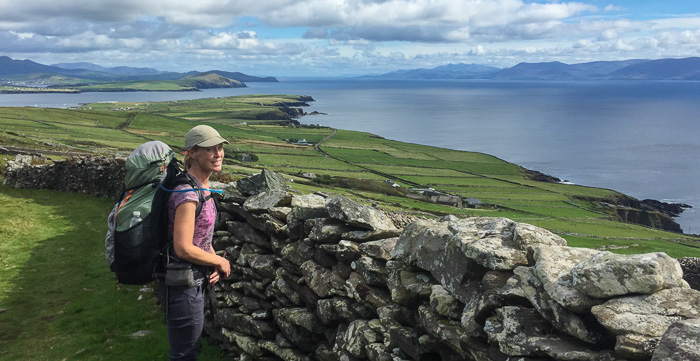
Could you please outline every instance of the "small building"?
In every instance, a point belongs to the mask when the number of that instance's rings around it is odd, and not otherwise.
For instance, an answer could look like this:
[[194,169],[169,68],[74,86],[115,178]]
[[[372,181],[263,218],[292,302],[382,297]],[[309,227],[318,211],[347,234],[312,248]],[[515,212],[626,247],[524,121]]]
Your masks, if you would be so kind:
[[429,198],[435,203],[440,204],[447,205],[459,208],[461,208],[463,204],[462,199],[458,196],[452,195],[443,194],[439,195],[434,195]]
[[476,198],[468,198],[464,200],[466,203],[468,208],[480,208],[483,204],[483,202],[482,202]]
[[401,187],[400,185],[388,179],[383,181],[384,183],[396,188],[397,187]]

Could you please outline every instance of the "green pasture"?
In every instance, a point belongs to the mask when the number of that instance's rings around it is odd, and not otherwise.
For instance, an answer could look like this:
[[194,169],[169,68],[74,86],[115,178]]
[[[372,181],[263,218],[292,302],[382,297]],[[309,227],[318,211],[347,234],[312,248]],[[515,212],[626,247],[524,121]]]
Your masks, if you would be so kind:
[[86,92],[105,91],[192,91],[197,90],[194,86],[185,84],[179,81],[159,81],[156,80],[152,81],[133,81],[110,83],[86,85],[73,87],[75,89]]
[[[319,127],[288,126],[268,124],[285,120],[281,112],[278,119],[255,119],[260,114],[277,114],[279,105],[301,102],[304,98],[290,95],[245,96],[163,102],[104,103],[90,104],[77,109],[0,108],[0,145],[10,145],[42,150],[54,149],[96,153],[125,155],[138,145],[148,140],[160,140],[169,144],[179,153],[182,149],[184,134],[196,124],[210,124],[232,143],[224,146],[228,156],[223,172],[232,180],[259,172],[264,168],[278,171],[295,180],[291,185],[306,191],[321,190],[379,204],[384,208],[438,215],[453,214],[464,216],[502,216],[538,225],[574,239],[581,244],[603,242],[614,243],[626,236],[636,239],[671,240],[674,247],[678,247],[677,239],[698,240],[692,237],[621,223],[614,209],[605,203],[614,203],[624,195],[613,190],[581,186],[538,182],[527,179],[525,169],[487,154],[452,150],[394,141],[367,133]],[[477,198],[485,204],[477,209],[460,209],[396,195],[383,194],[376,183],[388,179],[404,187],[433,188],[466,198]],[[321,184],[296,176],[305,172],[336,179],[332,184]],[[234,154],[251,153],[258,157],[257,162],[240,162],[231,158]],[[321,153],[310,145],[292,144],[302,140],[320,144]],[[347,178],[359,179],[365,182],[343,182]]]
[[[167,359],[168,345],[163,313],[156,304],[153,284],[146,287],[124,286],[118,289],[104,257],[105,220],[113,204],[112,200],[79,194],[27,189],[15,189],[0,185],[0,296],[0,309],[5,310],[0,316],[0,360],[148,360]],[[224,360],[223,356],[217,347],[205,343],[204,352],[200,360]]]

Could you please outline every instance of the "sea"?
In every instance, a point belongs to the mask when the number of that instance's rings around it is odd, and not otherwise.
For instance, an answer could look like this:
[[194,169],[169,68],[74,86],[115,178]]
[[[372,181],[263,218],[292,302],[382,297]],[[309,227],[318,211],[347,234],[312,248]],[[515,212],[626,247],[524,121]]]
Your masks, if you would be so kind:
[[532,170],[536,170],[575,184],[613,189],[637,198],[693,205],[676,219],[686,233],[700,234],[700,82],[679,81],[531,81],[451,80],[405,80],[330,78],[315,79],[281,78],[277,83],[249,83],[247,88],[211,89],[198,92],[133,92],[58,94],[0,94],[0,106],[21,106],[65,108],[98,101],[163,101],[254,94],[291,94],[312,96],[315,100],[305,111],[325,113],[303,117],[300,122],[367,132],[400,141],[489,154]]

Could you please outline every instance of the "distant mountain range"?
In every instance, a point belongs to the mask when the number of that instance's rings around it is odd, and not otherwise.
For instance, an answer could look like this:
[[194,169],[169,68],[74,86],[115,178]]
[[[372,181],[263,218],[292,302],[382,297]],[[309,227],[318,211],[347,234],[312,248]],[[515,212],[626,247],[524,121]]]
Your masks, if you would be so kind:
[[678,59],[642,60],[608,61],[602,61],[574,64],[570,65],[559,62],[529,63],[521,63],[513,67],[501,69],[493,67],[475,64],[451,64],[430,69],[420,69],[402,70],[374,76],[364,76],[370,78],[395,79],[482,79],[505,80],[700,80],[700,58],[696,57]]
[[476,79],[485,77],[499,72],[501,68],[475,64],[449,64],[430,69],[423,69],[401,70],[396,71],[380,75],[375,77],[382,78],[417,79]]
[[186,77],[213,74],[241,82],[278,82],[275,77],[259,77],[247,75],[239,72],[230,72],[215,70],[204,72],[198,72],[194,71],[185,73],[159,71],[151,68],[119,67],[108,68],[87,62],[75,63],[65,63],[50,65],[44,65],[28,60],[15,60],[5,56],[0,56],[0,78],[6,78],[16,80],[32,79],[38,76],[60,76],[93,81],[107,82],[149,80],[179,80]]
[[[390,79],[475,79],[508,80],[700,80],[700,56],[692,58],[648,60],[639,59],[619,61],[600,61],[568,65],[560,62],[521,63],[509,68],[499,68],[476,64],[450,64],[428,69],[414,69],[400,70],[373,76],[368,75],[361,78]],[[179,80],[187,77],[213,74],[241,82],[278,82],[275,77],[256,77],[237,72],[230,72],[215,70],[200,72],[193,71],[185,73],[159,71],[153,68],[117,67],[109,68],[86,62],[45,65],[28,60],[14,60],[6,56],[0,56],[0,79],[23,80],[58,76],[72,78],[73,83],[82,79],[94,82],[140,81],[149,80]]]

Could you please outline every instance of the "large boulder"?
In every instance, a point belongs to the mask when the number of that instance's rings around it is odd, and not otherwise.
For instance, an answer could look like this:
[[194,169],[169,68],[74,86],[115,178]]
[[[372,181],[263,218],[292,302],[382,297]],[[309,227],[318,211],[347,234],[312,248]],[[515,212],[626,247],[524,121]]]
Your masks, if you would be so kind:
[[600,304],[605,300],[594,298],[576,289],[573,284],[573,278],[571,272],[572,268],[579,263],[587,260],[600,252],[590,249],[559,246],[545,246],[535,248],[534,256],[536,264],[535,269],[537,276],[542,282],[544,289],[552,299],[566,308],[575,312],[581,312],[588,311],[592,306]]
[[604,336],[586,323],[584,318],[573,312],[567,309],[551,298],[547,292],[545,292],[543,284],[538,277],[534,267],[518,267],[513,272],[520,278],[522,290],[525,296],[540,314],[556,328],[561,331],[578,339],[591,344],[596,344]]
[[601,252],[588,260],[580,263],[571,270],[573,278],[573,284],[576,289],[592,297],[605,298],[635,293],[650,294],[663,289],[683,287],[688,287],[683,278],[683,272],[678,262],[664,253],[652,253],[636,255],[619,255],[608,252]]
[[679,288],[662,290],[651,295],[641,295],[629,296],[612,299],[601,305],[592,307],[591,312],[604,327],[616,335],[617,339],[615,350],[620,356],[635,359],[639,358],[646,359],[650,358],[664,334],[673,322],[700,317],[700,291],[687,288]]
[[261,173],[250,177],[241,179],[237,181],[237,188],[243,195],[252,196],[262,192],[271,191],[286,191],[286,181],[283,176],[279,173],[265,169]]
[[[519,266],[526,266],[530,264],[530,256],[537,245],[566,245],[566,241],[553,233],[530,225],[520,224],[505,218],[473,218],[459,219],[452,216],[441,222],[417,221],[408,225],[404,230],[394,250],[394,256],[417,261],[419,267],[433,271],[440,267],[444,273],[448,268],[455,269],[454,264],[447,265],[445,261],[465,263],[475,262],[482,267],[493,270],[511,270]],[[473,267],[457,268],[467,271]],[[431,248],[426,252],[426,245]],[[428,269],[422,266],[428,264]]]
[[326,199],[320,195],[314,194],[309,194],[300,196],[296,195],[292,196],[291,205],[292,211],[287,218],[288,222],[292,219],[305,220],[315,218],[321,218],[328,217],[328,212],[325,207]]
[[461,285],[470,278],[480,278],[485,271],[482,267],[473,260],[469,259],[459,248],[458,241],[449,228],[447,222],[435,222],[419,220],[406,226],[396,244],[392,253],[392,258],[405,264],[427,270],[444,288],[453,293],[460,301],[465,302],[469,298],[469,294],[464,292],[460,293],[465,288]]
[[667,330],[664,334],[657,348],[652,357],[652,361],[683,360],[700,360],[700,319],[692,319],[688,320],[674,322]]
[[272,190],[261,192],[248,198],[243,205],[245,210],[252,212],[265,212],[270,210],[271,208],[281,206],[288,206],[291,202],[291,196],[285,190]]
[[517,223],[505,218],[485,218],[477,217],[464,219],[450,219],[448,227],[459,241],[460,248],[468,258],[473,259],[486,268],[494,270],[512,270],[518,266],[530,264],[528,256],[532,254],[533,249],[538,245],[566,245],[566,240],[546,230],[530,225]]
[[385,231],[387,236],[394,236],[398,235],[399,231],[394,225],[390,218],[380,211],[343,197],[337,197],[327,200],[326,207],[331,218],[345,222],[350,225],[363,229],[374,231]]

